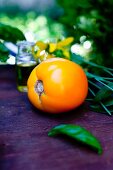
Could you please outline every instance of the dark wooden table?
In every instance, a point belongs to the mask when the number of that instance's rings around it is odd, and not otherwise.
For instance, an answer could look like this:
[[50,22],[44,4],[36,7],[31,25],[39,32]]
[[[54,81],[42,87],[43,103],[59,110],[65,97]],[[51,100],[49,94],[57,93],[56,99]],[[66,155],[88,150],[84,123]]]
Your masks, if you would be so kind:
[[[96,113],[89,110],[88,105],[85,103],[80,107],[72,112],[65,114],[53,116],[42,113],[38,110],[33,107],[29,101],[27,97],[27,93],[21,93],[17,91],[15,77],[15,70],[14,66],[0,66],[0,170],[97,170],[113,170],[113,117],[108,116],[100,113]],[[102,145],[103,149],[103,154],[99,155],[95,152],[90,149],[75,142],[75,144],[63,138],[56,138],[48,137],[48,132],[52,127],[62,123],[70,123],[80,125],[91,131],[100,141]]]

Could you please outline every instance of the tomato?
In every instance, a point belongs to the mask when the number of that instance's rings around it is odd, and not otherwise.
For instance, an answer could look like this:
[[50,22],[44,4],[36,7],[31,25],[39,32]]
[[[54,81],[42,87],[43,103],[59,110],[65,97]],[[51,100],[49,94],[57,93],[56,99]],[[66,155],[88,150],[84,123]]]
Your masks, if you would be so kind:
[[42,62],[34,68],[30,75],[28,79],[27,85],[28,89],[28,97],[31,103],[37,108],[45,112],[53,113],[57,113],[66,112],[78,107],[79,106],[83,103],[87,95],[88,89],[88,83],[86,75],[81,67],[77,64],[73,62],[66,59],[58,58],[52,58],[46,60]]

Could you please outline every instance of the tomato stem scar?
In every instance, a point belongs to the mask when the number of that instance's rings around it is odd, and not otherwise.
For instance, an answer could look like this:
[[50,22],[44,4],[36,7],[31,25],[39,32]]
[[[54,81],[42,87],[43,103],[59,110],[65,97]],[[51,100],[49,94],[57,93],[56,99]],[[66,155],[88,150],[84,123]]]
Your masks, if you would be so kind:
[[38,80],[36,83],[35,87],[35,91],[39,94],[40,97],[43,92],[44,92],[43,83],[41,80]]

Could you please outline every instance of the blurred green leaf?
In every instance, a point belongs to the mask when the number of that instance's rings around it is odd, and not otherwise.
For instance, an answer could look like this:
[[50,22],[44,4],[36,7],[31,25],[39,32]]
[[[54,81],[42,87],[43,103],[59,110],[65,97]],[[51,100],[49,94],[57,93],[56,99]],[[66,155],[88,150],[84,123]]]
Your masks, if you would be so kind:
[[18,28],[10,26],[11,25],[5,25],[7,24],[0,23],[0,40],[2,40],[2,42],[0,42],[0,61],[2,62],[6,62],[9,57],[9,51],[4,44],[5,41],[15,43],[19,40],[22,41],[20,40],[25,40],[25,37],[23,33]]
[[10,26],[11,25],[5,25],[7,24],[0,23],[0,39],[2,39],[2,40],[15,43],[19,40],[25,40],[25,37],[23,33],[22,34],[22,30],[21,32],[18,28]]
[[0,61],[2,62],[6,62],[9,57],[9,51],[4,44],[0,42]]

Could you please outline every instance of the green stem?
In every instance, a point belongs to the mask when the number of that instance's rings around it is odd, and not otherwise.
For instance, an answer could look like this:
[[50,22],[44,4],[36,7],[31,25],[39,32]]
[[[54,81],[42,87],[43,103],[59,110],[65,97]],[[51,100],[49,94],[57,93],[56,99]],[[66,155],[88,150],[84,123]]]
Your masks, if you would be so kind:
[[113,91],[113,88],[110,87],[101,81],[97,79],[96,80],[105,86],[112,91]]
[[100,86],[99,86],[91,81],[89,79],[88,82],[99,89],[100,89]]
[[101,105],[110,116],[112,115],[111,112],[106,108],[108,107],[104,107],[106,106],[101,102],[100,103]]
[[108,69],[104,69],[104,71],[111,75],[112,76],[113,76],[113,72],[112,74]]
[[111,68],[110,68],[103,66],[97,64],[90,61],[86,61],[85,58],[83,61],[87,64],[101,69],[106,70],[106,69],[110,71],[113,71],[113,69]]
[[86,101],[93,101],[93,99],[89,98],[87,98]]
[[91,88],[89,88],[89,90],[92,94],[95,98],[95,94]]

